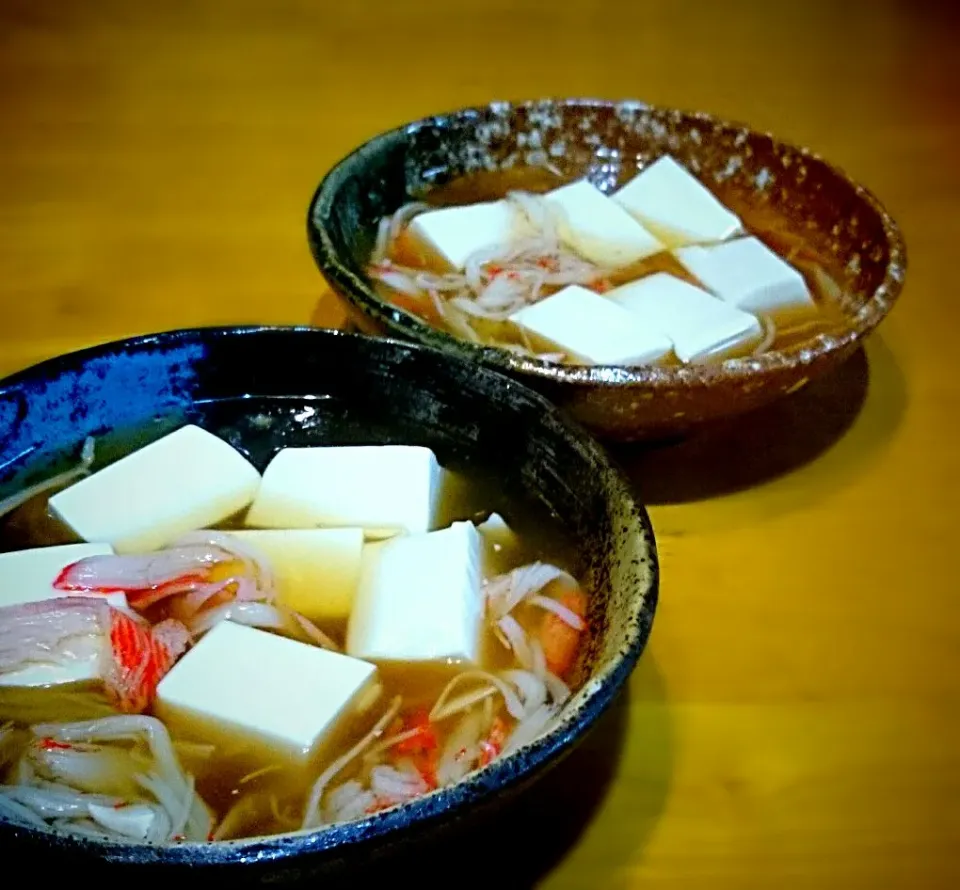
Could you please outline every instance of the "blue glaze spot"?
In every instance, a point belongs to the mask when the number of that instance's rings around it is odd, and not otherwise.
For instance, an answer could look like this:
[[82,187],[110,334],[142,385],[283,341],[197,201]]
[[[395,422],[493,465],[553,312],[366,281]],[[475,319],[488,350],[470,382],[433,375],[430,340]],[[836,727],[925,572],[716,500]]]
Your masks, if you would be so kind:
[[184,410],[193,401],[198,379],[196,364],[207,352],[202,341],[149,345],[149,341],[139,340],[106,348],[100,355],[87,351],[47,362],[9,378],[0,389],[0,432],[0,472],[0,498],[26,481],[19,478],[25,459],[39,468],[89,436],[100,437],[115,430],[139,426],[153,417]]

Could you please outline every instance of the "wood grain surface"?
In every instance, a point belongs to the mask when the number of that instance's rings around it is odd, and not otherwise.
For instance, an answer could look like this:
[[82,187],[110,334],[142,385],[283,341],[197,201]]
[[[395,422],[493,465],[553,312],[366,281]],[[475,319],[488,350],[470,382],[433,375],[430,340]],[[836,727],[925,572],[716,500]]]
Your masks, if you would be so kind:
[[[630,97],[719,113],[813,147],[873,188],[903,225],[911,264],[902,301],[865,350],[839,372],[769,410],[675,446],[615,451],[650,506],[662,553],[662,597],[652,641],[625,697],[592,736],[482,849],[490,887],[654,889],[947,888],[960,886],[960,578],[956,560],[960,482],[957,258],[960,254],[960,63],[957,14],[930,2],[595,2],[372,0],[340,4],[315,0],[138,3],[4,0],[0,13],[0,374],[63,351],[134,333],[201,324],[340,322],[309,256],[305,235],[306,205],[321,174],[361,140],[412,117],[490,99],[556,95]],[[546,834],[534,842],[529,826],[535,816]]]

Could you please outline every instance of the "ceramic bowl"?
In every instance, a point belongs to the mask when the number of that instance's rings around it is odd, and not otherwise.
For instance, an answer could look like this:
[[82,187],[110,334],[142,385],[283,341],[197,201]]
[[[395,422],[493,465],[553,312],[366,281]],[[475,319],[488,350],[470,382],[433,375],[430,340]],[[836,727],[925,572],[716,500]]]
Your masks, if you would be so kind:
[[[516,103],[500,102],[425,118],[378,135],[344,158],[322,180],[309,207],[307,232],[312,252],[323,276],[346,303],[359,330],[413,340],[511,375],[544,393],[598,436],[616,441],[658,438],[679,434],[708,421],[748,411],[792,392],[844,361],[888,313],[901,291],[906,267],[905,245],[895,222],[870,192],[816,154],[760,132],[704,114],[650,106],[634,101],[613,102],[578,99],[554,99]],[[735,207],[773,212],[821,258],[822,265],[843,290],[842,309],[849,326],[842,336],[824,336],[791,349],[706,366],[650,367],[571,367],[528,359],[504,350],[478,346],[438,330],[379,299],[364,271],[379,219],[452,179],[477,171],[551,165],[567,180],[585,177],[608,192],[663,154],[670,154],[690,169],[723,200],[729,196]]]
[[523,532],[524,523],[553,524],[593,590],[589,640],[581,668],[584,682],[555,727],[538,740],[454,785],[408,804],[358,821],[309,832],[225,843],[153,846],[99,842],[0,822],[0,847],[32,868],[81,868],[86,878],[105,865],[110,875],[156,871],[179,881],[208,885],[211,877],[225,877],[232,884],[283,883],[348,875],[363,863],[435,835],[486,806],[501,806],[577,745],[623,685],[647,642],[657,601],[658,569],[654,537],[646,512],[594,441],[539,395],[503,375],[433,349],[386,339],[306,328],[221,328],[171,332],[113,343],[48,361],[0,382],[0,499],[73,463],[86,436],[96,437],[98,461],[106,462],[189,421],[225,437],[262,469],[279,447],[325,444],[421,443],[434,449],[443,465],[496,483],[498,491],[509,492],[507,519]]

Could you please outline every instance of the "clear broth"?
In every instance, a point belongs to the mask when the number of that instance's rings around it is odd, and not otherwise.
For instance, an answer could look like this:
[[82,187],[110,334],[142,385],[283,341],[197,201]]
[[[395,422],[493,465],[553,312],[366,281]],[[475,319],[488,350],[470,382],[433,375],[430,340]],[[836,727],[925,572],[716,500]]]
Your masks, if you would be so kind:
[[[403,696],[402,716],[419,707],[430,707],[459,668],[455,665],[417,666],[401,663],[380,665],[379,677],[383,689],[375,704],[356,720],[337,727],[325,744],[319,760],[306,769],[289,765],[266,749],[224,744],[209,758],[181,755],[184,767],[195,776],[199,793],[220,822],[240,797],[257,792],[273,801],[251,812],[233,838],[275,834],[299,828],[304,799],[315,777],[330,761],[348,749],[366,733],[395,695]],[[516,533],[517,546],[499,554],[486,550],[484,570],[485,578],[524,563],[540,560],[553,563],[577,575],[578,567],[570,563],[570,555],[574,552],[556,524],[529,503],[499,488],[494,479],[450,467],[441,503],[441,526],[458,519],[481,520],[494,511],[504,516]],[[46,721],[67,722],[114,713],[97,689],[76,687],[27,691],[0,687],[0,725],[9,719],[22,725]],[[244,404],[249,411],[238,431],[233,423],[224,428],[217,422],[236,413],[237,405],[210,405],[201,425],[235,444],[253,429],[265,432],[264,441],[253,446],[255,462],[264,465],[269,452],[276,449],[277,423],[281,428],[300,421],[311,408],[260,399],[261,413],[251,411],[256,404]],[[48,490],[0,519],[0,552],[79,542],[76,534],[49,513],[46,505],[56,490]],[[143,430],[133,434],[109,436],[97,448],[108,460],[97,459],[95,470],[144,443]],[[188,724],[167,724],[175,743],[206,743],[211,740],[202,727]],[[484,644],[486,670],[506,667],[510,658],[489,631]],[[345,641],[346,621],[323,627],[341,647]],[[243,513],[220,525],[224,530],[243,526]],[[349,770],[333,784],[349,777]],[[163,426],[174,429],[180,422]]]
[[[745,197],[732,194],[723,196],[724,203],[744,221],[745,229],[792,265],[803,275],[816,306],[816,311],[777,315],[772,319],[776,326],[776,334],[767,351],[776,351],[797,348],[821,336],[838,336],[849,330],[849,322],[837,298],[838,288],[815,253],[802,238],[793,234],[782,215],[773,208],[749,202]],[[419,200],[433,207],[453,206],[499,200],[512,190],[542,194],[566,184],[569,180],[545,168],[519,167],[500,171],[481,171],[457,178],[433,189]],[[694,284],[698,283],[669,252],[664,251],[623,269],[609,277],[614,287],[657,272],[666,272]],[[394,243],[387,257],[395,263],[438,273],[450,271],[445,264],[410,237],[402,237]],[[508,323],[495,324],[495,341],[523,346],[521,335]],[[397,296],[388,286],[375,281],[377,292],[388,303]],[[725,354],[724,358],[745,357],[757,346],[752,342],[740,353]],[[456,337],[456,331],[439,321],[437,325]],[[665,364],[678,363],[675,359],[667,359]],[[573,360],[565,359],[562,363],[575,364]]]

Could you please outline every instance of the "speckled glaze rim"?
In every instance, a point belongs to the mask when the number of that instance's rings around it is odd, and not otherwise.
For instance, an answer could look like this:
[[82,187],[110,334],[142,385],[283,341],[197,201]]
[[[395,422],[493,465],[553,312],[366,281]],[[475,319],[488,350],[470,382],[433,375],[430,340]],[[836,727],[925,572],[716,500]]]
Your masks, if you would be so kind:
[[[453,816],[470,807],[481,805],[503,790],[525,783],[560,760],[589,731],[622,689],[647,645],[658,605],[660,572],[656,539],[648,512],[632,492],[625,476],[597,442],[578,424],[529,387],[491,368],[469,368],[470,375],[490,378],[502,389],[522,393],[526,402],[536,407],[548,434],[564,440],[592,472],[600,471],[610,500],[619,503],[635,524],[632,531],[646,556],[644,568],[630,567],[627,576],[633,587],[629,598],[630,608],[623,621],[623,645],[578,689],[552,729],[541,737],[468,776],[455,785],[434,791],[413,801],[357,821],[259,838],[211,843],[183,842],[168,845],[98,841],[57,831],[15,826],[0,818],[0,844],[10,833],[53,842],[67,852],[82,852],[107,862],[162,866],[228,867],[246,863],[277,863],[303,856],[348,848],[433,824],[445,815]],[[319,349],[326,338],[376,342],[379,346],[432,355],[440,366],[461,360],[435,348],[393,338],[299,326],[256,325],[180,329],[112,341],[55,357],[0,379],[0,397],[12,396],[17,405],[24,405],[20,389],[36,381],[79,370],[86,362],[120,352],[202,343],[218,337],[254,337],[263,332],[297,332],[315,338]]]
[[[322,274],[352,305],[393,332],[483,364],[560,383],[583,384],[611,384],[648,389],[667,389],[679,386],[707,387],[716,382],[745,382],[768,371],[787,366],[801,368],[814,364],[826,355],[848,349],[872,332],[891,310],[902,290],[907,266],[907,251],[901,229],[877,197],[840,168],[809,148],[779,139],[773,132],[755,130],[745,123],[727,120],[705,112],[659,106],[632,99],[611,100],[594,98],[548,97],[536,99],[494,101],[485,105],[469,106],[408,122],[371,138],[346,155],[324,175],[313,196],[307,214],[307,234],[312,255]],[[816,163],[844,181],[880,220],[888,259],[883,277],[842,336],[821,337],[810,344],[770,352],[760,356],[732,359],[716,364],[666,367],[578,366],[559,365],[525,357],[498,348],[477,345],[438,330],[417,317],[384,302],[364,278],[352,271],[333,243],[325,226],[317,223],[335,213],[335,189],[344,168],[363,163],[363,158],[383,144],[405,139],[410,132],[456,120],[468,121],[492,111],[501,113],[518,108],[534,110],[559,106],[567,108],[611,109],[621,118],[646,112],[696,124],[707,130],[738,132],[769,140],[776,148],[787,150],[805,162]]]

